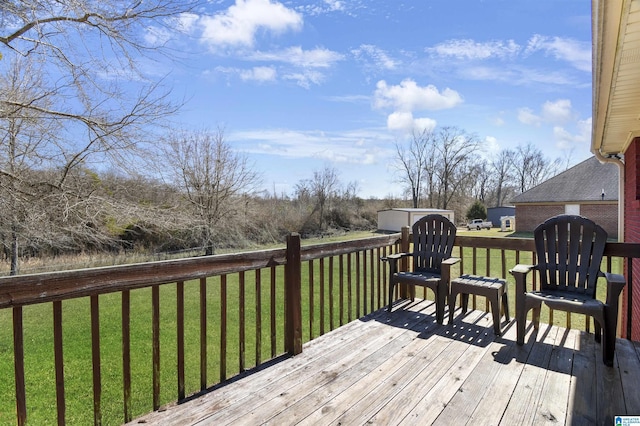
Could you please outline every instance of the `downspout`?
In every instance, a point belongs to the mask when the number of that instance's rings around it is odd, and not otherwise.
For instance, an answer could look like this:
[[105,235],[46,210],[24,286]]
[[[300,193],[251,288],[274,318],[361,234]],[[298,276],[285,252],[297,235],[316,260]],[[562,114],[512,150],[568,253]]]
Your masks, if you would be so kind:
[[624,196],[625,174],[625,165],[623,160],[616,155],[612,155],[604,156],[598,149],[593,151],[598,160],[603,163],[613,163],[617,165],[619,169],[618,198],[618,242],[624,242],[624,204],[625,200]]

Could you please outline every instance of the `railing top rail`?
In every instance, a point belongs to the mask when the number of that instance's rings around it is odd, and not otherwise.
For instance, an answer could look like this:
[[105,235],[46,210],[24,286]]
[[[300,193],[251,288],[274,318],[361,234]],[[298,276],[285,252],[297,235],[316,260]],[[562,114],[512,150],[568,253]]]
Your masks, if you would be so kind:
[[[276,249],[135,264],[5,277],[0,277],[0,309],[94,295],[146,287],[162,284],[258,269],[286,264],[286,248]],[[397,244],[401,234],[388,234],[369,238],[304,246],[301,249],[301,260],[305,261],[324,257],[335,256]],[[534,250],[533,240],[526,238],[513,238],[457,236],[455,246],[530,251]],[[640,244],[610,242],[605,249],[605,255],[634,258],[640,258]]]
[[[532,238],[476,237],[478,236],[457,236],[454,245],[458,246],[469,247],[512,250],[529,251],[535,251],[534,242]],[[609,256],[635,258],[640,258],[640,243],[607,242],[605,249],[604,255]]]
[[94,295],[146,287],[154,285],[195,279],[211,276],[281,265],[285,263],[286,248],[277,249],[163,261],[66,271],[4,277],[0,277],[0,308],[5,308]]
[[396,233],[379,236],[341,242],[336,242],[319,244],[304,246],[301,249],[301,258],[303,261],[338,255],[351,253],[355,251],[360,251],[373,249],[384,246],[389,246],[399,242],[401,234]]

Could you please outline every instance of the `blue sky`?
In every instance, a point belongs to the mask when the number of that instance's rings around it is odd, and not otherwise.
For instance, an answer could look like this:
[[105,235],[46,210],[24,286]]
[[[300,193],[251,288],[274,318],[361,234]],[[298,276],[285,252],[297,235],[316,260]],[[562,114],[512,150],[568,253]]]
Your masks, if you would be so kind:
[[357,182],[361,198],[399,196],[403,192],[392,167],[395,143],[409,140],[412,130],[436,126],[456,126],[476,135],[485,144],[481,155],[487,158],[499,150],[533,142],[551,159],[559,157],[573,164],[588,158],[591,128],[591,2],[584,0],[423,0],[417,1],[359,0],[317,0],[295,1],[255,0],[212,1],[180,19],[181,33],[171,34],[160,28],[149,29],[149,42],[166,42],[179,53],[167,72],[173,95],[188,100],[177,120],[183,127],[198,129],[224,127],[227,141],[237,150],[247,154],[263,178],[263,186],[267,191],[291,194],[295,184],[327,166],[336,170],[342,183]]

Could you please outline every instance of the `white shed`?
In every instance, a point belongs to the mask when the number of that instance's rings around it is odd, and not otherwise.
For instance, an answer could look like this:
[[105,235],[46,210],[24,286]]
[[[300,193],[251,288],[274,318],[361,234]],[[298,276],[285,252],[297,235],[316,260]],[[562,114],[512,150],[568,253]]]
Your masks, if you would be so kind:
[[378,211],[378,230],[396,232],[400,232],[403,226],[411,226],[422,217],[431,214],[440,214],[448,218],[451,222],[455,223],[454,216],[454,212],[451,210],[418,208],[393,208],[384,210]]

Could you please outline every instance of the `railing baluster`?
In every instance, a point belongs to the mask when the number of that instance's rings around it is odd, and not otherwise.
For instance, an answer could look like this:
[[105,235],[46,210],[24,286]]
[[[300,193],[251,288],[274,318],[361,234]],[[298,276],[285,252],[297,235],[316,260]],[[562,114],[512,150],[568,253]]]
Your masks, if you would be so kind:
[[239,371],[243,373],[246,369],[246,346],[245,301],[245,272],[240,270],[239,275],[239,344]]
[[62,301],[53,301],[53,323],[54,345],[55,370],[56,382],[57,423],[64,426],[66,414],[65,391],[64,372],[63,349],[62,314]]
[[255,330],[255,366],[261,365],[262,361],[262,302],[261,275],[261,270],[258,269],[254,271],[255,273]]
[[313,330],[314,322],[315,311],[314,306],[314,272],[313,259],[308,262],[308,287],[309,297],[308,295],[309,305],[308,307],[309,311],[309,336],[310,340],[314,338]]
[[124,422],[127,423],[132,420],[132,406],[131,383],[131,342],[130,319],[130,290],[124,290],[121,295],[122,347],[123,358],[122,362],[123,370],[123,398]]
[[369,250],[370,276],[371,295],[370,300],[370,312],[376,311],[375,296],[376,292],[375,291],[375,271],[374,264],[375,266],[374,249]]
[[[381,280],[382,262],[380,262],[381,252],[381,247],[376,248],[375,259],[378,259],[377,263],[377,302],[376,309],[381,308],[382,304],[382,295]],[[372,257],[372,263],[374,260]]]
[[350,323],[353,319],[352,314],[353,316],[352,289],[352,255],[348,253],[347,258],[347,292],[348,314],[348,320]]
[[356,318],[361,318],[361,268],[360,255],[360,251],[356,251],[355,256],[355,266],[356,274],[355,285],[356,307]]
[[330,330],[334,330],[335,328],[334,313],[335,315],[334,296],[334,255],[329,258],[329,271],[328,269],[329,276],[328,280],[329,292],[329,322]]
[[207,287],[207,278],[205,277],[200,278],[199,287],[200,327],[200,390],[203,391],[207,388],[207,365],[208,361],[207,344],[207,293],[206,295]]
[[178,400],[180,401],[185,398],[185,340],[184,332],[185,328],[184,319],[184,281],[178,281],[176,285],[176,303],[177,351],[177,382]]
[[156,410],[160,407],[160,398],[159,400],[160,392],[160,315],[159,311],[160,307],[159,292],[159,286],[155,284],[152,288],[152,344],[153,348],[152,361],[153,370],[152,375],[153,399],[153,409]]
[[320,276],[319,275],[320,283],[320,299],[319,303],[320,311],[320,328],[319,335],[325,335],[325,272],[324,257],[319,259],[319,266],[320,272],[319,270]]
[[101,396],[102,394],[101,375],[100,344],[100,332],[99,309],[99,302],[98,295],[90,296],[91,314],[92,367],[93,379],[93,395],[94,425],[98,425],[102,424]]
[[220,370],[219,377],[220,375],[220,381],[225,381],[227,377],[226,376],[227,340],[227,274],[220,275],[220,299],[221,297],[220,306],[221,304],[220,313],[220,360],[219,364]]
[[277,330],[276,326],[277,300],[277,285],[276,287],[277,280],[276,267],[272,266],[270,269],[270,283],[271,287],[270,296],[270,326],[271,348],[271,357],[274,358],[277,354]]
[[339,300],[340,322],[340,326],[344,325],[344,311],[345,313],[344,304],[344,255],[340,253],[339,258]]
[[25,374],[24,369],[24,343],[23,320],[23,311],[21,306],[13,308],[13,333],[14,355],[14,367],[15,387],[17,422],[19,426],[24,426],[27,420],[26,399]]

